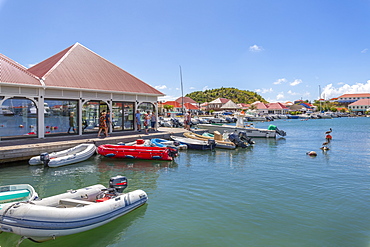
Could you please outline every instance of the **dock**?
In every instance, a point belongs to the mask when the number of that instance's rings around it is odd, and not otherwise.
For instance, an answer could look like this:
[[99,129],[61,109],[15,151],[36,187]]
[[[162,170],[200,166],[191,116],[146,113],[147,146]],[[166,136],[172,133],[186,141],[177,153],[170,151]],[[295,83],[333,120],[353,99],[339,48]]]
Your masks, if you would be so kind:
[[[136,131],[114,132],[110,133],[108,137],[98,138],[96,133],[80,135],[56,136],[44,138],[45,139],[33,138],[2,140],[0,142],[0,166],[9,163],[29,160],[32,156],[37,156],[44,152],[51,153],[67,149],[83,143],[93,143],[97,146],[105,144],[116,144],[120,142],[131,142],[140,139],[150,139],[155,138],[170,139],[170,135],[182,136],[187,130],[180,128],[172,128],[160,127],[156,132],[151,131],[147,135],[143,129],[141,132]],[[199,133],[201,130],[197,130]]]

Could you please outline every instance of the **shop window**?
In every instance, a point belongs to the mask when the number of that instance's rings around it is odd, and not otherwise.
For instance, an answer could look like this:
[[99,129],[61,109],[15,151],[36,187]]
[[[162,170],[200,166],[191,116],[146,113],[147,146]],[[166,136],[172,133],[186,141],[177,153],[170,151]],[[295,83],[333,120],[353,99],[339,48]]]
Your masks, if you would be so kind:
[[37,109],[35,103],[31,100],[23,98],[12,98],[4,101],[0,107],[0,137],[15,137],[13,138],[29,137],[27,136],[33,137],[37,136]]
[[44,104],[44,117],[45,135],[62,134],[78,134],[78,101],[74,100],[53,100],[45,99]]

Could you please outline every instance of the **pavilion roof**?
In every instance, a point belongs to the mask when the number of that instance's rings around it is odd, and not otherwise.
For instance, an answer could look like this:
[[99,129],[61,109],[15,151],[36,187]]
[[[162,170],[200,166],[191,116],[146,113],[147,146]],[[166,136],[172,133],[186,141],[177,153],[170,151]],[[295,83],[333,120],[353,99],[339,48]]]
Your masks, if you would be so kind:
[[78,43],[77,43],[28,69],[29,72],[43,79],[46,86],[49,87],[60,87],[82,89],[101,90],[105,91],[146,94],[161,96],[165,95],[156,89],[105,59]]

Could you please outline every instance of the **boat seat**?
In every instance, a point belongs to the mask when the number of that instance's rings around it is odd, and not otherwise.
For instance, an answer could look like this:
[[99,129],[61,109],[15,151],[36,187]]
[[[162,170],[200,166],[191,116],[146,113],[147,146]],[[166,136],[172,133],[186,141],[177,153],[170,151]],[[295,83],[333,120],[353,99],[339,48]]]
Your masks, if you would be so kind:
[[67,198],[63,199],[60,199],[59,203],[63,205],[69,206],[78,207],[94,204],[94,202],[87,201],[76,199]]

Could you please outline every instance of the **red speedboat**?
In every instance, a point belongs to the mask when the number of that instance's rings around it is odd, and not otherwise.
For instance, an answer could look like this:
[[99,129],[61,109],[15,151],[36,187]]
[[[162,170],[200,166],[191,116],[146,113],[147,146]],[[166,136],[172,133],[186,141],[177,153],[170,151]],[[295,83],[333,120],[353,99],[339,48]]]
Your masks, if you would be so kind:
[[138,159],[161,160],[171,161],[178,156],[178,149],[171,147],[156,147],[136,146],[112,145],[106,144],[108,145],[102,145],[98,146],[97,151],[100,155],[107,157],[119,158]]

